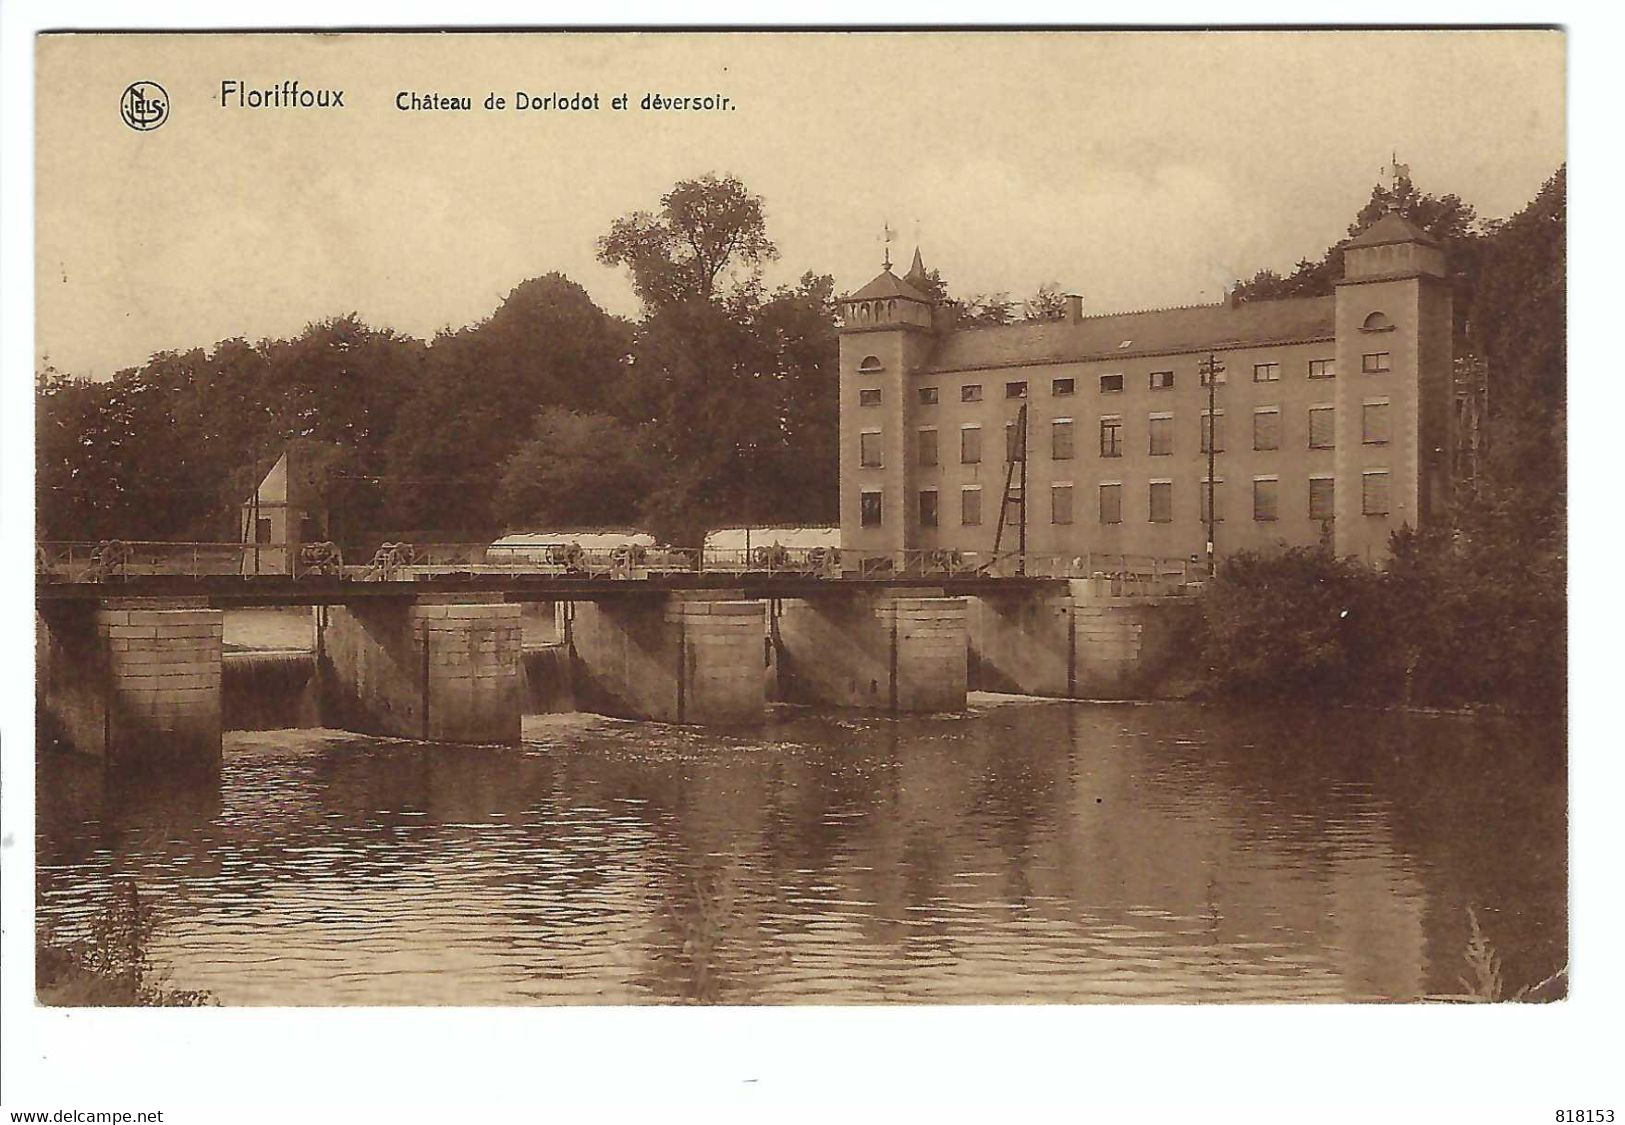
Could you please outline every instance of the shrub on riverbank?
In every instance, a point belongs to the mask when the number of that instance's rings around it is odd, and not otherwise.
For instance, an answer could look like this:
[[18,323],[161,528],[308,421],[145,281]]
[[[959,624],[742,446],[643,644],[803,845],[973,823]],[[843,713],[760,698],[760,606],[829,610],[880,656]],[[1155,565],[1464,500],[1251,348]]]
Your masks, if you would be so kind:
[[1561,711],[1565,703],[1566,660],[1564,568],[1560,549],[1536,529],[1510,534],[1513,523],[1490,505],[1475,505],[1452,530],[1420,534],[1406,528],[1392,537],[1390,562],[1383,570],[1335,557],[1323,548],[1299,548],[1272,555],[1241,553],[1225,561],[1205,600],[1204,688],[1214,696],[1280,700],[1436,706],[1496,705],[1524,711]]
[[149,960],[148,948],[155,923],[150,906],[143,903],[133,881],[122,880],[114,884],[109,903],[96,915],[85,938],[69,941],[45,927],[36,934],[36,988],[39,1003],[50,1006],[88,1007],[95,1006],[198,1006],[212,1003],[208,992],[167,989]]

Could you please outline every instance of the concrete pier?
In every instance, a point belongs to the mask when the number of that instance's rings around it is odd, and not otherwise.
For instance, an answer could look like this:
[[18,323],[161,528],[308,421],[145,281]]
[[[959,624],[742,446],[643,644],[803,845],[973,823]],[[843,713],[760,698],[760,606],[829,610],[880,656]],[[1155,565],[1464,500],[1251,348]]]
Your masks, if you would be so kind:
[[37,666],[41,721],[67,747],[121,766],[218,768],[221,756],[221,710],[222,612],[214,609],[111,600],[97,607],[63,606],[38,615]]
[[873,708],[906,712],[958,711],[964,709],[967,689],[966,606],[964,598],[832,591],[815,599],[784,599],[779,602],[772,633],[779,663],[781,695],[786,701],[818,705]]
[[319,609],[317,658],[323,725],[366,733],[460,743],[518,743],[520,736],[523,684],[520,606],[495,600],[474,603],[458,595],[454,601],[392,599]]
[[761,720],[765,711],[764,678],[766,607],[760,600],[672,595],[578,603],[569,630],[577,702],[583,709],[611,715],[679,723],[737,723]]
[[1115,596],[1102,580],[1075,580],[1062,589],[989,593],[969,598],[970,680],[972,689],[1053,697],[1107,699],[1154,698],[1183,692],[1194,673],[1186,640],[1201,610],[1196,600],[1177,597],[1154,599]]

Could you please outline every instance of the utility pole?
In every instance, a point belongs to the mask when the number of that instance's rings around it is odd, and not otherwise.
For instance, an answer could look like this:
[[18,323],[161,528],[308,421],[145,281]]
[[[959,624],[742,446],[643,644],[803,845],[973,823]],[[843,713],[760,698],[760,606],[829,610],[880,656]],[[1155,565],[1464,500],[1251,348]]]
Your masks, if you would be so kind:
[[1208,389],[1207,434],[1207,502],[1206,545],[1207,573],[1210,580],[1216,575],[1215,529],[1216,520],[1215,497],[1215,457],[1218,433],[1216,411],[1216,387],[1219,377],[1225,370],[1224,364],[1217,357],[1215,353],[1211,352],[1200,364],[1199,369]]
[[1018,411],[1018,454],[1020,458],[1020,502],[1019,513],[1020,519],[1018,544],[1019,548],[1018,574],[1025,574],[1025,567],[1027,548],[1027,515],[1028,511],[1027,474],[1027,443],[1028,407],[1024,401]]

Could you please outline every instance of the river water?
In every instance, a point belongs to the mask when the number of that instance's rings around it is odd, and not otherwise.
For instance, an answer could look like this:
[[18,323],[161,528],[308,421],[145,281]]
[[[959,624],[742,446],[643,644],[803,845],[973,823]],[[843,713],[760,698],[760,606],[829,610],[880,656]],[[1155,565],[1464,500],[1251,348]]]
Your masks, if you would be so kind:
[[39,912],[65,937],[84,932],[117,883],[133,882],[158,919],[148,954],[173,988],[205,989],[224,1005],[1008,1002],[1383,1001],[1462,992],[1471,906],[1513,992],[1566,964],[1566,790],[1562,723],[1320,710],[1244,710],[1185,704],[1107,705],[975,697],[967,715],[899,718],[784,710],[762,729],[722,732],[572,715],[527,717],[520,748],[436,746],[323,731],[229,732],[219,782],[159,787],[114,783],[76,759],[44,758],[39,777]]

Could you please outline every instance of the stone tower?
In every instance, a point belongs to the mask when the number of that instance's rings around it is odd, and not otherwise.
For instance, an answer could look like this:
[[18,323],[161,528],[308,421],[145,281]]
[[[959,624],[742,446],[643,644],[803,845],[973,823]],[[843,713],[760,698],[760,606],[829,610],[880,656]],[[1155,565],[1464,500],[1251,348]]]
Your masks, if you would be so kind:
[[1445,519],[1451,502],[1452,398],[1452,301],[1442,250],[1438,243],[1396,213],[1389,213],[1344,247],[1344,276],[1336,285],[1335,312],[1336,358],[1335,553],[1371,561],[1385,560],[1390,534],[1402,526],[1423,527]]
[[[905,278],[894,276],[889,262],[876,278],[840,302],[841,324],[839,330],[841,527],[843,548],[868,553],[896,552],[913,547],[915,521],[907,510],[915,452],[905,421],[909,414],[907,397],[913,390],[909,376],[922,363],[932,343],[933,303],[927,292],[923,263],[916,249],[913,266]],[[845,482],[858,481],[857,489]]]

